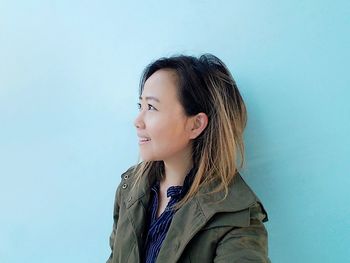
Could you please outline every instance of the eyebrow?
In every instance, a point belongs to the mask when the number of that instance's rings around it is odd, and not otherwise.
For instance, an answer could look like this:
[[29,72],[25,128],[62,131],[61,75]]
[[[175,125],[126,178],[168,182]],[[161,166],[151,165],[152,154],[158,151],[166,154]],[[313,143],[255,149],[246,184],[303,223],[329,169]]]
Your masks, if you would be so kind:
[[[156,102],[160,103],[160,100],[157,98],[153,96],[146,96],[145,99],[146,101],[151,100],[156,101]],[[143,99],[141,95],[139,98],[141,101]]]

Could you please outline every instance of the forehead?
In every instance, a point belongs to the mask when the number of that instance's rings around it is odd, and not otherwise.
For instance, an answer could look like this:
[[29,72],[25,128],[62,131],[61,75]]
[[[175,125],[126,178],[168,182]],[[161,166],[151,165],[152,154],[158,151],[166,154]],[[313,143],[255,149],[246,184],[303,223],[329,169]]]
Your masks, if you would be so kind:
[[171,96],[176,95],[178,84],[178,78],[175,71],[170,69],[162,69],[153,73],[146,81],[143,89],[142,94],[146,96]]

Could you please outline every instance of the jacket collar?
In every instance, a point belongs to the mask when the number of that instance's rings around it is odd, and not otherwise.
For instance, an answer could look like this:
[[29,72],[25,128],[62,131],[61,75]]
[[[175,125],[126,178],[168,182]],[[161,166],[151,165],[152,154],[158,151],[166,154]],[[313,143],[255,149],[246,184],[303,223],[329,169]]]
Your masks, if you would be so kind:
[[[198,202],[200,206],[203,211],[206,218],[209,218],[216,213],[221,212],[232,212],[241,210],[246,208],[250,206],[255,202],[259,200],[252,190],[245,182],[238,172],[235,177],[231,187],[228,188],[228,192],[226,197],[224,200],[224,194],[222,191],[217,193],[207,194],[215,190],[218,185],[218,182],[213,182],[206,187],[202,187],[199,191],[196,197],[194,197]],[[141,198],[149,196],[150,190],[156,179],[155,176],[150,175],[148,176],[143,176],[141,177],[138,185],[134,186],[132,181],[130,187],[134,187],[133,191],[129,191],[127,206],[128,208]],[[134,178],[131,179],[134,181]]]
[[148,176],[141,176],[141,177],[138,183],[135,183],[136,178],[132,178],[134,174],[130,174],[131,178],[130,179],[130,187],[132,190],[131,192],[130,190],[126,199],[127,202],[126,205],[127,208],[131,207],[136,202],[140,200],[147,206],[149,201],[151,188],[154,183],[156,179],[155,176],[150,175]]
[[[143,176],[141,177],[139,182],[134,186],[136,178],[131,178],[130,186],[133,190],[134,191],[129,191],[129,195],[127,199],[127,209],[131,206],[137,201],[143,198],[147,205],[148,203],[150,194],[152,186],[154,185],[156,181],[156,177],[155,176],[150,174],[151,175]],[[184,184],[183,187],[183,191],[187,192],[189,189],[191,185],[194,178],[194,172],[196,171],[192,168],[189,172],[185,178]],[[134,168],[130,168],[130,175],[127,175],[129,179],[129,176],[133,176],[132,172]]]

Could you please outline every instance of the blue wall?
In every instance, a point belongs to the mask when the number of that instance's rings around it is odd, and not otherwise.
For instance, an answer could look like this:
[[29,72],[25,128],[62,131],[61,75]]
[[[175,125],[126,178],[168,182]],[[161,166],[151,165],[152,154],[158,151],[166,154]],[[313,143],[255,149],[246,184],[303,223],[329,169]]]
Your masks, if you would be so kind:
[[276,1],[121,1],[20,1],[0,0],[0,257],[0,262],[103,262],[109,256],[108,239],[112,225],[112,212],[114,193],[121,172],[137,161],[137,143],[132,121],[137,112],[137,87],[140,74],[144,66],[153,59],[177,53],[193,55],[210,52],[221,58],[230,68],[248,105],[249,121],[246,133],[247,165],[243,173],[246,179],[264,202],[270,218],[267,224],[270,240],[270,255],[273,262],[345,262],[349,259],[350,221],[349,189],[350,185],[350,100],[349,48],[350,1]]

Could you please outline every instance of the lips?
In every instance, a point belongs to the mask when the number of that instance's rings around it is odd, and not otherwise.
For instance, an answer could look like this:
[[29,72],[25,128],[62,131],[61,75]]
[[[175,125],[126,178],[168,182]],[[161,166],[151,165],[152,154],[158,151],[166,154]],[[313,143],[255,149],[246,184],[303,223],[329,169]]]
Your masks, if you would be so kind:
[[139,144],[144,144],[152,140],[150,138],[143,135],[138,134],[139,140]]
[[139,137],[139,144],[143,144],[147,143],[152,139],[150,138],[145,134],[139,133],[138,133],[137,132],[137,137]]

